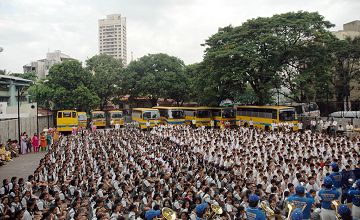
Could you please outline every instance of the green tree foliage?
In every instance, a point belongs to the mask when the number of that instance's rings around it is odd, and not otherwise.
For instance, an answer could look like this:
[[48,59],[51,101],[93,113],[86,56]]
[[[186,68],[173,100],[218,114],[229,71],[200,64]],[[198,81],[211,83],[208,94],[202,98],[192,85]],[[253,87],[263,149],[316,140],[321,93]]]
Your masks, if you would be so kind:
[[50,68],[47,79],[31,87],[29,92],[41,106],[48,108],[52,106],[53,109],[77,109],[83,111],[89,111],[99,105],[100,98],[88,88],[93,84],[93,76],[88,70],[83,69],[80,62],[73,60],[69,60],[60,64],[56,64]]
[[96,55],[86,61],[86,69],[94,74],[94,79],[92,87],[93,87],[93,91],[97,94],[100,99],[100,108],[103,109],[115,94],[117,84],[114,83],[120,81],[123,70],[122,64],[121,60],[116,59],[111,56],[104,54]]
[[355,87],[355,85],[359,86],[360,78],[360,36],[353,39],[347,38],[344,40],[340,40],[336,41],[333,45],[334,53],[335,64],[334,79],[334,83],[336,90],[336,97],[337,101],[342,102],[348,103],[349,99],[350,93]]
[[[310,87],[314,87],[317,83],[315,79],[331,69],[329,54],[325,47],[326,40],[330,38],[330,33],[327,29],[333,25],[327,21],[319,14],[300,11],[277,15],[269,18],[258,18],[249,20],[237,27],[230,26],[222,28],[205,42],[204,46],[206,46],[204,60],[205,69],[209,70],[208,77],[214,82],[207,84],[213,87],[225,85],[225,92],[231,97],[245,90],[245,85],[248,83],[257,97],[257,104],[265,104],[270,102],[275,88],[280,89],[282,85],[288,88],[294,96],[288,97],[299,100],[309,99],[315,97],[317,92],[310,89],[304,89],[303,83],[308,83]],[[330,73],[324,78],[329,79]]]
[[127,70],[122,79],[122,88],[126,88],[127,93],[134,97],[147,97],[151,99],[153,105],[156,105],[158,98],[166,98],[173,99],[180,104],[188,97],[188,81],[185,72],[185,65],[179,58],[159,53],[161,54],[151,54],[141,57],[139,60],[131,62],[127,68]]
[[278,49],[281,56],[281,69],[279,72],[282,83],[277,84],[283,86],[291,92],[282,94],[295,101],[300,102],[316,101],[322,95],[322,87],[325,82],[331,85],[331,72],[332,66],[331,49],[328,47],[337,39],[327,30],[334,26],[322,16],[317,13],[301,12],[293,13],[294,12],[272,16],[274,33],[280,41],[280,48]]
[[27,72],[25,73],[11,73],[10,75],[12,76],[19,77],[21,78],[30,80],[35,81],[37,80],[37,76],[35,72]]

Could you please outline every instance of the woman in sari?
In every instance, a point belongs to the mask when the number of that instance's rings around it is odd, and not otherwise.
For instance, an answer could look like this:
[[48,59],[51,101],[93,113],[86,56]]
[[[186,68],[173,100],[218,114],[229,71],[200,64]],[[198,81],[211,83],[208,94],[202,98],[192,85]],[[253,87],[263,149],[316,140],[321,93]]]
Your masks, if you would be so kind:
[[21,137],[21,146],[20,144],[21,148],[21,154],[26,154],[27,152],[27,139],[26,132],[24,132]]
[[40,136],[40,143],[41,151],[45,151],[46,150],[47,142],[46,137],[44,132],[42,132]]
[[32,144],[33,148],[34,148],[34,152],[38,152],[39,150],[39,139],[37,134],[35,133],[33,137],[32,138],[32,142],[31,140]]

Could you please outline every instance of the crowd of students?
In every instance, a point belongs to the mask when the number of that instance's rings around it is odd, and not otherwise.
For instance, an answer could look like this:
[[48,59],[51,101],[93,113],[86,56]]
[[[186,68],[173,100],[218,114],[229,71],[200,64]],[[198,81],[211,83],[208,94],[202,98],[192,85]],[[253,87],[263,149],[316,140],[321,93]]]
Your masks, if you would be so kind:
[[[10,180],[4,180],[0,193],[1,198],[0,215],[2,219],[90,219],[94,220],[139,219],[151,220],[155,218],[162,218],[162,208],[167,207],[175,211],[177,219],[208,219],[211,214],[211,206],[219,206],[222,212],[211,219],[284,219],[288,216],[292,219],[336,219],[336,215],[341,215],[343,219],[360,219],[360,181],[355,180],[351,189],[345,192],[341,188],[342,170],[349,172],[360,168],[360,157],[359,152],[360,142],[359,138],[336,137],[321,133],[280,132],[264,131],[242,127],[234,129],[193,129],[187,126],[178,126],[174,127],[160,126],[149,131],[141,131],[137,128],[127,127],[122,129],[86,131],[60,138],[58,142],[50,147],[34,173],[25,180],[14,177]],[[345,204],[335,207],[331,203],[336,200]],[[288,203],[294,210],[288,215]]]

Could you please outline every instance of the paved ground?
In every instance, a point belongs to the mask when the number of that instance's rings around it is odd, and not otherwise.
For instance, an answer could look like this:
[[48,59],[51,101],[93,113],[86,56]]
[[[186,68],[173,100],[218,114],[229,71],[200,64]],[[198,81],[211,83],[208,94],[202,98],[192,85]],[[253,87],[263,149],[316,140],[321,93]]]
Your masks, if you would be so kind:
[[8,162],[4,165],[0,167],[0,181],[2,185],[2,179],[6,178],[10,179],[12,176],[16,176],[19,178],[23,178],[27,179],[28,175],[32,175],[34,171],[38,165],[40,160],[41,159],[45,156],[45,152],[41,152],[43,153],[32,153],[24,155],[19,155],[19,157],[15,158],[14,157],[12,162]]

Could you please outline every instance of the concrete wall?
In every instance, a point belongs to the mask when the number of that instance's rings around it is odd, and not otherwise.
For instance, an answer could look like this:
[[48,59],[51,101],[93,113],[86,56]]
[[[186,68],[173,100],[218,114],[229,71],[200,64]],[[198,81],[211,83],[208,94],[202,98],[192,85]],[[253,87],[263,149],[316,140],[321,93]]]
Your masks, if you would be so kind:
[[[18,121],[17,119],[13,119],[11,120],[6,120],[0,121],[0,143],[1,143],[5,144],[8,139],[10,139],[14,140],[14,139],[18,140]],[[21,133],[25,131],[28,135],[32,137],[33,134],[38,132],[37,131],[36,116],[33,117],[23,118],[20,119],[21,126],[20,124],[20,131]],[[46,116],[43,116],[39,117],[39,130],[40,132],[44,129],[48,127],[48,119]],[[54,127],[53,124],[53,119],[50,115],[49,117],[49,121],[50,127]]]

